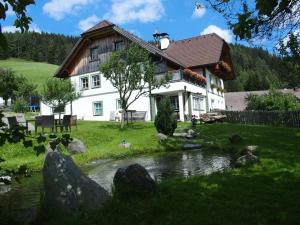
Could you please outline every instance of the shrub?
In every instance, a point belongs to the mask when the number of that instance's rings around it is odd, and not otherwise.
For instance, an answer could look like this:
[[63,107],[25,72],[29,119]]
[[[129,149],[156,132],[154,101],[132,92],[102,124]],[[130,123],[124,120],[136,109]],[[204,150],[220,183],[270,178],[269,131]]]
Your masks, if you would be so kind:
[[20,97],[18,97],[14,102],[13,107],[13,111],[17,113],[21,113],[20,112],[24,113],[29,111],[28,103],[24,98]]
[[297,99],[293,94],[288,93],[288,94],[278,91],[274,90],[270,90],[270,92],[266,94],[260,96],[256,95],[248,95],[246,98],[247,107],[245,108],[248,110],[262,110],[269,111],[282,110],[287,111],[300,110],[300,104]]
[[160,102],[158,109],[157,115],[155,119],[155,126],[158,132],[167,135],[172,136],[174,132],[177,127],[177,121],[176,116],[173,109],[169,98],[163,98]]

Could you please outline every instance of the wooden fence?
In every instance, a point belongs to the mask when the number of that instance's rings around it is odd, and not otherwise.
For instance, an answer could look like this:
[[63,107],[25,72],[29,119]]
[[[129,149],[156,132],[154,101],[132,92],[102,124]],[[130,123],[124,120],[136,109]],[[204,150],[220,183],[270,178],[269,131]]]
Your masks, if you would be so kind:
[[270,125],[275,126],[280,126],[293,127],[300,128],[300,111],[223,111],[222,114],[227,116],[226,117],[225,121],[232,123],[254,124]]

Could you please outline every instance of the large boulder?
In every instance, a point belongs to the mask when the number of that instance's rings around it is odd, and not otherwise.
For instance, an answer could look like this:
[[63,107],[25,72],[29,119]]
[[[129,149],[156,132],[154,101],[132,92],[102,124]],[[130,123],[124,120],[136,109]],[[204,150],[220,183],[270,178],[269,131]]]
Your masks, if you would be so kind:
[[147,171],[144,167],[138,164],[134,164],[127,167],[121,168],[118,169],[115,175],[113,180],[115,191],[116,194],[120,196],[129,197],[135,197],[144,196],[155,193],[157,189],[157,185],[156,183],[151,177]]
[[52,214],[70,214],[84,211],[94,210],[100,207],[110,198],[108,192],[95,182],[89,178],[76,166],[71,157],[62,155],[64,154],[56,151],[54,152],[49,152],[46,156],[43,169],[44,189],[44,198],[42,202],[42,206],[47,215]]
[[13,179],[9,176],[0,176],[0,186],[1,184],[10,185],[12,183],[11,179]]
[[236,166],[238,167],[250,165],[255,163],[259,162],[259,161],[258,157],[254,155],[249,151],[248,151],[246,155],[239,157],[236,161]]
[[242,140],[241,136],[237,134],[232,134],[234,135],[229,136],[229,140],[231,143],[232,144],[239,144],[241,141]]
[[168,138],[168,136],[164,134],[160,133],[158,133],[157,136],[157,138],[159,142],[163,142],[167,140]]
[[67,150],[72,154],[85,153],[86,151],[86,147],[83,142],[77,139],[73,139],[72,142],[71,140],[67,146]]
[[192,129],[189,129],[187,132],[187,136],[186,137],[190,139],[196,137],[197,133]]

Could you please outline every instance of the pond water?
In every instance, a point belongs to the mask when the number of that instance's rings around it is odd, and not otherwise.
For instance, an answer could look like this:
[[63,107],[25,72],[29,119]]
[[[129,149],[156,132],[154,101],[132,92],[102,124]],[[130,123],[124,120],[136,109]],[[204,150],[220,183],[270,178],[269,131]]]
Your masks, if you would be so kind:
[[[118,160],[102,160],[90,163],[85,166],[83,170],[90,178],[94,180],[107,190],[110,192],[114,175],[118,168],[138,163],[145,167],[150,174],[158,183],[165,179],[175,177],[188,177],[196,175],[205,175],[217,171],[222,171],[230,166],[230,157],[227,155],[205,155],[199,150],[193,150],[195,151],[173,152],[163,153]],[[40,194],[42,190],[42,177],[41,173],[36,173],[29,178],[25,178],[19,183],[14,182],[11,186],[0,186],[0,211],[9,208],[14,212],[20,213],[24,215],[39,207]]]

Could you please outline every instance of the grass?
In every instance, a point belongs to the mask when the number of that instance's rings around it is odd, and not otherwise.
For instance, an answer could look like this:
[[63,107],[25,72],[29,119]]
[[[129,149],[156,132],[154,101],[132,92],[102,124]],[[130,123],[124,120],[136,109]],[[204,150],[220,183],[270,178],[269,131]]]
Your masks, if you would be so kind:
[[[165,181],[159,185],[159,191],[157,195],[147,198],[122,200],[114,198],[106,204],[104,208],[87,215],[77,215],[64,218],[52,218],[43,224],[71,224],[142,225],[225,225],[250,225],[254,224],[267,225],[279,225],[300,224],[300,188],[300,129],[295,129],[276,127],[230,124],[214,124],[210,125],[201,125],[196,128],[200,134],[197,142],[204,144],[204,152],[227,151],[232,152],[237,156],[246,145],[258,145],[257,154],[261,163],[251,166],[227,171],[223,173],[217,173],[207,176],[199,176],[187,179],[176,178]],[[110,157],[123,157],[132,155],[164,151],[165,149],[157,143],[155,129],[151,123],[139,123],[131,125],[125,131],[120,131],[118,124],[109,122],[80,122],[77,131],[72,132],[72,136],[76,137],[84,141],[88,148],[87,154],[74,156],[75,161],[80,164],[94,159]],[[31,167],[36,169],[40,168],[44,156],[36,157],[32,150],[7,145],[0,150],[0,155],[8,160],[1,166],[12,167],[19,163],[23,164],[27,162]],[[228,140],[228,136],[234,133],[240,134],[243,142],[233,147]],[[118,148],[119,143],[124,139],[132,144],[132,148],[128,149]],[[187,124],[180,124],[180,126],[187,126]]]
[[[145,154],[165,151],[166,149],[171,150],[179,150],[185,142],[172,140],[168,144],[163,146],[159,144],[156,137],[157,133],[153,123],[137,123],[129,124],[125,130],[121,130],[119,123],[109,122],[102,122],[80,121],[78,123],[78,129],[73,128],[71,135],[73,138],[77,138],[83,141],[88,150],[85,154],[75,155],[72,157],[79,166],[87,162],[99,159],[112,158],[123,158],[141,154]],[[42,168],[45,155],[43,153],[37,158],[32,148],[24,149],[23,145],[21,144],[12,145],[7,143],[0,148],[0,157],[6,160],[1,166],[4,169],[14,169],[21,165],[26,164],[31,171],[38,171]],[[126,149],[119,147],[122,140],[131,143],[131,147]],[[178,126],[186,126],[186,124],[181,124]],[[45,128],[45,132],[50,131]]]
[[11,69],[17,73],[18,75],[22,75],[26,77],[32,82],[38,86],[37,90],[41,90],[46,79],[49,77],[53,76],[58,66],[56,65],[45,63],[36,62],[28,61],[20,59],[10,58],[11,59],[4,60],[0,60],[0,67],[4,68]]
[[[53,219],[46,224],[80,224],[133,225],[137,224],[150,225],[199,225],[203,224],[216,225],[246,225],[250,224],[271,225],[279,225],[300,224],[300,148],[300,129],[279,128],[263,126],[253,126],[225,124],[199,125],[200,138],[204,144],[208,142],[211,146],[216,146],[217,150],[238,150],[247,145],[259,145],[256,153],[260,159],[260,163],[256,165],[237,169],[233,169],[224,173],[217,173],[207,176],[200,176],[187,179],[173,179],[165,181],[159,185],[159,194],[153,197],[141,199],[130,199],[122,200],[114,198],[102,209],[87,216],[78,216],[57,219]],[[232,148],[228,141],[228,136],[233,133],[239,133],[243,139],[242,143]]]

